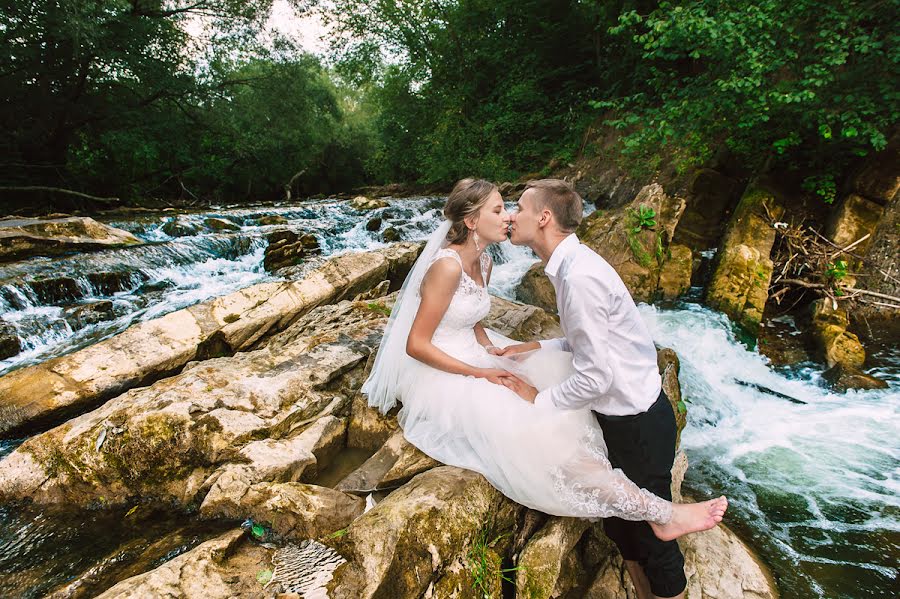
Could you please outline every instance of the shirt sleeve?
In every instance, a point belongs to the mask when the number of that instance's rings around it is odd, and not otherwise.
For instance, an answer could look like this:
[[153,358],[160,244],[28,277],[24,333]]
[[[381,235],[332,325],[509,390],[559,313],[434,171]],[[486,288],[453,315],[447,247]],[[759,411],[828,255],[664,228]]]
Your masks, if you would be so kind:
[[540,340],[539,342],[541,349],[552,349],[561,351],[570,352],[571,350],[567,339],[564,337],[545,340]]
[[565,311],[568,344],[573,354],[574,374],[559,384],[541,391],[535,398],[535,406],[554,406],[560,409],[580,409],[588,406],[608,390],[612,382],[612,373],[608,359],[608,340],[610,301],[609,292],[602,286],[591,280],[569,281]]

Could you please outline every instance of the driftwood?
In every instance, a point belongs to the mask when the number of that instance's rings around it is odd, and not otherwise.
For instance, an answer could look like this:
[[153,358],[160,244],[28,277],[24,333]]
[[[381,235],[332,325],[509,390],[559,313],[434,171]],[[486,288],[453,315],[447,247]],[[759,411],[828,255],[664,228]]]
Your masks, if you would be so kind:
[[[776,230],[778,243],[773,254],[774,271],[770,286],[770,299],[778,306],[791,290],[800,291],[799,297],[788,307],[788,311],[800,302],[809,291],[820,297],[828,298],[835,309],[840,302],[849,303],[858,302],[892,308],[900,309],[900,297],[858,288],[845,284],[844,277],[859,277],[863,275],[836,268],[836,260],[844,254],[863,264],[867,263],[867,259],[851,251],[869,238],[867,234],[843,247],[836,244],[812,227],[801,224],[772,223]],[[895,277],[878,268],[881,275],[897,281]],[[867,297],[879,298],[880,302],[864,299]]]
[[62,188],[42,186],[0,186],[0,191],[27,192],[45,192],[56,193],[78,197],[100,203],[111,204],[119,203],[120,199],[116,197],[107,197],[107,198],[95,196],[72,190]]

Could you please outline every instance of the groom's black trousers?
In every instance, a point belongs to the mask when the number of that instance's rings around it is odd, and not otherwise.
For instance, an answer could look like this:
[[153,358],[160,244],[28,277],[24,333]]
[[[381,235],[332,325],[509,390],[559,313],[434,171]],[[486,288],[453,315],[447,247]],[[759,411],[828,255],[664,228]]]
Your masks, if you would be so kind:
[[[674,460],[677,429],[671,404],[663,391],[647,412],[632,416],[607,416],[594,412],[603,431],[612,465],[621,469],[635,484],[667,500],[671,500],[671,470]],[[603,529],[618,547],[624,559],[638,562],[649,579],[651,590],[656,597],[672,597],[684,591],[686,584],[683,556],[676,541],[665,542],[658,539],[646,522],[627,521],[617,518],[606,518]]]

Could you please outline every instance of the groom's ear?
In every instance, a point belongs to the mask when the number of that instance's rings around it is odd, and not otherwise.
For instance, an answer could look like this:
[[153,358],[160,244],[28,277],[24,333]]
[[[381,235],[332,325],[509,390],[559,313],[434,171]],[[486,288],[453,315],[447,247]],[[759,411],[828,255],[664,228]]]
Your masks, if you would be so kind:
[[547,207],[541,210],[538,222],[539,227],[542,228],[546,226],[551,222],[553,217],[552,213]]

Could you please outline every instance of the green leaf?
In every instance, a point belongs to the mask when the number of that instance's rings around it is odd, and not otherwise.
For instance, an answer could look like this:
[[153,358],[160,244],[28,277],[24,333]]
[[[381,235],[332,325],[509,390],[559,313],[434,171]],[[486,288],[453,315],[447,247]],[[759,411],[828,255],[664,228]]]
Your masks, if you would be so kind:
[[264,586],[268,584],[271,580],[273,576],[273,571],[269,569],[265,569],[257,572],[256,578],[257,582]]

